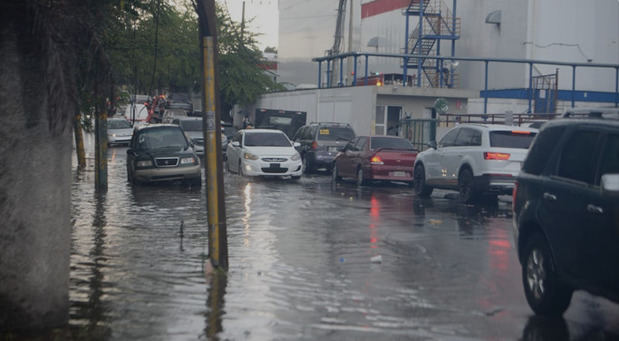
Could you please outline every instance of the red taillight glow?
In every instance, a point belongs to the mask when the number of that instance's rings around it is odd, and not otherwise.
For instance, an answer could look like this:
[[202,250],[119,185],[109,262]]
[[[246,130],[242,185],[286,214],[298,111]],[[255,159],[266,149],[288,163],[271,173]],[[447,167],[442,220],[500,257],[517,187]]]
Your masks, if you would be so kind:
[[370,163],[374,165],[383,165],[384,163],[380,157],[376,155],[370,159]]
[[512,134],[528,135],[532,134],[531,133],[530,131],[511,131]]
[[312,149],[316,149],[318,148],[318,144],[317,141],[313,141],[311,147]]
[[517,180],[514,184],[514,186],[512,194],[512,211],[515,211],[516,205],[516,199],[518,188],[518,184]]
[[510,158],[510,154],[508,153],[488,152],[484,152],[484,159],[487,160],[507,160]]

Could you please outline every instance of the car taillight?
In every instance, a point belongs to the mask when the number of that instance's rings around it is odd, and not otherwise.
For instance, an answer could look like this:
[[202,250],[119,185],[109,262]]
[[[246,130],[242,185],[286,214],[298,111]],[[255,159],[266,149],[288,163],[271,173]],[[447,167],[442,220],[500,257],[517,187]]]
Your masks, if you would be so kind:
[[488,152],[484,152],[484,159],[487,160],[507,160],[510,158],[510,154],[508,153]]
[[311,148],[315,150],[316,149],[318,148],[318,144],[317,141],[313,141],[311,147]]
[[376,155],[370,159],[370,163],[374,165],[383,165],[384,163],[380,157]]
[[517,180],[514,184],[514,186],[512,194],[512,211],[514,212],[516,208],[516,199],[518,188],[518,184]]

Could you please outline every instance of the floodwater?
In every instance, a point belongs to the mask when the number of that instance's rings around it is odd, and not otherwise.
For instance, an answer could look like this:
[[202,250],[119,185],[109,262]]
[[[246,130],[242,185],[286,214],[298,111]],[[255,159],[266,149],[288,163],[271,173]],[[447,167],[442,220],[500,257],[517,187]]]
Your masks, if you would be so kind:
[[103,196],[95,195],[93,167],[74,173],[73,196],[73,237],[70,297],[71,303],[69,337],[76,339],[144,340],[190,340],[205,339],[238,340],[376,340],[563,340],[607,340],[619,338],[619,305],[579,292],[562,320],[535,319],[526,304],[512,240],[510,202],[504,197],[498,205],[471,207],[458,204],[448,192],[437,191],[430,200],[419,200],[406,185],[374,185],[359,189],[352,184],[332,185],[328,176],[307,176],[296,182],[288,180],[249,180],[234,174],[225,174],[229,259],[230,268],[227,276],[205,277],[203,269],[207,250],[206,186],[193,188],[175,184],[134,187],[127,183],[125,168],[126,147],[109,149],[109,191]]

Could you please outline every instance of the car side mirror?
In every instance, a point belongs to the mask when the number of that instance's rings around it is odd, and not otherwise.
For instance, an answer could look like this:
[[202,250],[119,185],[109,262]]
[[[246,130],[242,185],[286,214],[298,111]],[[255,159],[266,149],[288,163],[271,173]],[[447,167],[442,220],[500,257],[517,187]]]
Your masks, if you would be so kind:
[[601,186],[603,193],[608,194],[615,196],[619,196],[619,174],[604,174],[601,178]]
[[429,146],[429,147],[433,149],[437,149],[438,145],[437,147],[437,142],[435,141],[430,141]]
[[301,143],[297,142],[294,142],[293,144],[294,148],[298,148],[301,147]]
[[240,143],[237,141],[233,141],[232,140],[231,145],[235,147],[240,147]]

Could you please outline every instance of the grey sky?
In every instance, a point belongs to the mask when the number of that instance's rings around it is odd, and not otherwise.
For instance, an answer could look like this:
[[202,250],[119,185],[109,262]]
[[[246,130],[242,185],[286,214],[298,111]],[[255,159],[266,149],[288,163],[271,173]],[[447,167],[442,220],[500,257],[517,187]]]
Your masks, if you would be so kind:
[[[245,16],[246,20],[253,19],[249,27],[251,31],[262,34],[257,38],[259,48],[263,49],[268,46],[273,46],[278,47],[278,0],[245,0]],[[233,20],[240,22],[242,17],[242,6],[243,0],[216,0],[221,4],[228,9]]]

